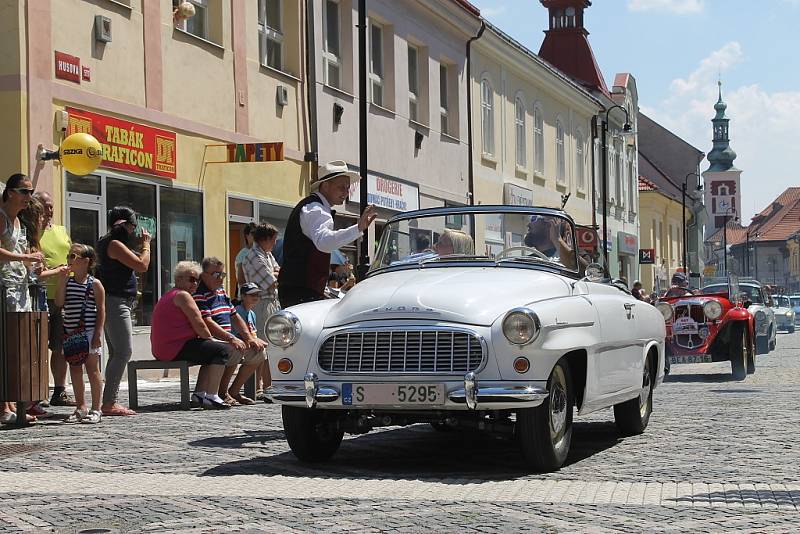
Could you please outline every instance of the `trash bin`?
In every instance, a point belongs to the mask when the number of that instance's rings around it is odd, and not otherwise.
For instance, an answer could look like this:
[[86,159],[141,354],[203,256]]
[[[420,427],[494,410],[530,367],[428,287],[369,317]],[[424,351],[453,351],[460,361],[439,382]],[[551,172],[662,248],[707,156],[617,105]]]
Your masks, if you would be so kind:
[[6,288],[0,285],[0,400],[12,402],[26,403],[48,398],[49,389],[48,324],[47,312],[41,310],[39,297],[43,287],[32,285],[34,312],[6,312]]

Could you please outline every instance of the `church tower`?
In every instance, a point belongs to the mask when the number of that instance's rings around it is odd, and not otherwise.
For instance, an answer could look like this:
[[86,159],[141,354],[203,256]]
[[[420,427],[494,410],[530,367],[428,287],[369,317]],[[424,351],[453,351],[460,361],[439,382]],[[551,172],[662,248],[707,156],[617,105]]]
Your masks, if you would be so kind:
[[733,166],[733,162],[737,156],[730,145],[729,128],[729,120],[725,113],[728,105],[722,100],[721,87],[722,83],[718,81],[719,89],[719,98],[714,107],[716,114],[712,120],[713,128],[713,147],[707,156],[710,166],[703,174],[705,189],[705,204],[709,212],[709,223],[706,227],[706,238],[723,226],[726,216],[729,224],[737,217],[741,216],[741,200],[740,177],[742,171]]

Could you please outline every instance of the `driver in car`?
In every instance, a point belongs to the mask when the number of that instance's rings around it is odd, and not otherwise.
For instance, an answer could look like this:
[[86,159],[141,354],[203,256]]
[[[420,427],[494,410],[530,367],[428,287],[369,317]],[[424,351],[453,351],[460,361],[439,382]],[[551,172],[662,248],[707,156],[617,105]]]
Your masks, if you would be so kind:
[[557,261],[569,268],[575,268],[575,257],[572,237],[569,224],[564,221],[560,221],[555,217],[551,217],[539,215],[531,215],[528,225],[528,230],[524,238],[525,246],[534,248],[552,260]]

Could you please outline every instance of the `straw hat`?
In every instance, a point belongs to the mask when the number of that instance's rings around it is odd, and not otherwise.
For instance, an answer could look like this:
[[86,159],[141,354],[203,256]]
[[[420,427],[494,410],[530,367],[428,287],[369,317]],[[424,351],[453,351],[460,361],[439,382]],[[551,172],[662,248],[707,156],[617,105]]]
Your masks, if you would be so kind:
[[324,182],[342,175],[348,176],[350,180],[351,185],[359,181],[360,178],[358,174],[348,169],[347,164],[343,161],[337,161],[339,160],[329,162],[319,167],[319,178],[311,183],[311,191],[318,191],[320,186]]

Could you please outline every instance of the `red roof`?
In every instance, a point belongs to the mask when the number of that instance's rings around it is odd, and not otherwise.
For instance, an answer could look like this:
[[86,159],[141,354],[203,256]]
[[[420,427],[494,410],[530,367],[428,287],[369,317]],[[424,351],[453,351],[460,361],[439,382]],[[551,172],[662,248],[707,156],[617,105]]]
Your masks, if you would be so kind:
[[[730,224],[727,238],[729,244],[737,244],[746,242],[746,231],[750,232],[750,241],[785,241],[800,229],[800,187],[791,187],[786,190],[761,212],[752,218],[751,224],[740,232],[733,232]],[[708,240],[714,240],[714,236],[721,233],[721,228]]]
[[658,189],[658,186],[653,182],[642,176],[638,176],[638,191],[654,191]]

